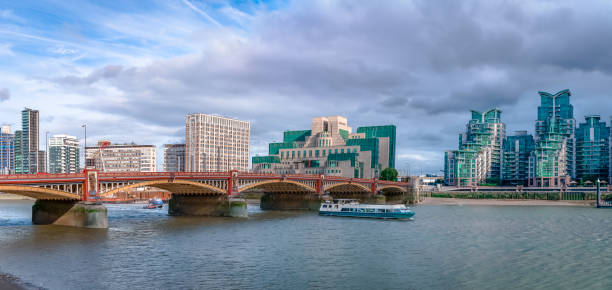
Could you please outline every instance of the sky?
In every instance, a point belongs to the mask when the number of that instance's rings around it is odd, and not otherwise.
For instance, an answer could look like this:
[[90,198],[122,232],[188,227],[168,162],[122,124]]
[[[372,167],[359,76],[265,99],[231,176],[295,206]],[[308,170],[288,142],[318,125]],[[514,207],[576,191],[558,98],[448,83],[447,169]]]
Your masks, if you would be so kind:
[[397,166],[400,172],[442,173],[444,151],[457,148],[458,134],[464,130],[472,109],[482,111],[499,106],[510,135],[515,129],[533,132],[539,101],[538,91],[554,92],[570,88],[577,122],[583,121],[585,115],[599,114],[609,122],[612,107],[612,1],[529,1],[511,0],[455,1],[409,0],[207,1],[195,0],[133,1],[0,1],[0,123],[20,127],[20,111],[26,107],[40,110],[41,141],[45,133],[74,135],[83,140],[82,124],[87,123],[88,145],[105,138],[115,143],[131,142],[158,145],[158,167],[162,169],[163,155],[162,144],[184,142],[185,116],[190,113],[218,114],[251,122],[251,155],[266,155],[268,142],[281,141],[283,130],[310,129],[312,117],[338,115],[346,116],[351,127],[392,124],[397,126]]

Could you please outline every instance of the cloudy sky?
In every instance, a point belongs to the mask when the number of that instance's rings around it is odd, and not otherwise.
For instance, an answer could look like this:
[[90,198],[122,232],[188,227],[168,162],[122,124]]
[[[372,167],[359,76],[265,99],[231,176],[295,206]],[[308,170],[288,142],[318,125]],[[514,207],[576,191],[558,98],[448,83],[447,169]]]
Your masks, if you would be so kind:
[[26,1],[0,0],[0,123],[20,126],[20,110],[27,106],[40,110],[41,135],[65,133],[83,137],[81,124],[88,123],[88,143],[103,138],[116,142],[132,142],[159,145],[184,141],[184,120],[187,113],[211,113],[247,120],[252,123],[251,155],[267,153],[267,143],[282,140],[282,131],[290,129],[309,129],[312,116],[345,115],[351,126],[394,124],[398,127],[398,169],[439,173],[443,166],[443,151],[457,147],[457,137],[470,117],[469,109],[484,110],[498,106],[509,131],[525,129],[533,132],[540,90],[553,93],[567,88],[572,91],[576,119],[582,120],[585,114],[600,114],[608,121],[612,108],[612,1],[452,1],[372,1],[368,0],[326,1],[208,1],[194,0],[132,1]]

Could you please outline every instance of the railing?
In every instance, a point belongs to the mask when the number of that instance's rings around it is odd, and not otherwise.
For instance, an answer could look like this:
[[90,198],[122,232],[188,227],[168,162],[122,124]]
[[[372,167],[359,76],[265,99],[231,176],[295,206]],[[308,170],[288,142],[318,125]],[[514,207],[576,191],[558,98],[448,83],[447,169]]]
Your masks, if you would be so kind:
[[4,175],[0,175],[0,180],[26,179],[39,179],[60,178],[85,178],[85,175],[81,173],[67,173],[57,174],[43,173],[40,173],[36,174],[22,174]]

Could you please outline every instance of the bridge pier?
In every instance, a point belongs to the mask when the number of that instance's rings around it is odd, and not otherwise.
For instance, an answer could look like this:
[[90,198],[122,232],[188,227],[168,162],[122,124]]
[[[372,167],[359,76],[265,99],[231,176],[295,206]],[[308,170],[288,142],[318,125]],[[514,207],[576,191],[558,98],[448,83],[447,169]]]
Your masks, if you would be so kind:
[[107,209],[103,205],[94,203],[86,202],[51,200],[45,200],[37,199],[32,208],[32,223],[38,225],[47,225],[49,224],[88,228],[108,228],[108,224]]
[[260,208],[263,210],[319,210],[322,199],[320,195],[312,193],[266,193],[261,197]]
[[174,216],[219,216],[232,217],[248,217],[246,200],[239,198],[233,198],[226,195],[209,196],[201,195],[183,195],[173,194],[169,202],[168,214]]

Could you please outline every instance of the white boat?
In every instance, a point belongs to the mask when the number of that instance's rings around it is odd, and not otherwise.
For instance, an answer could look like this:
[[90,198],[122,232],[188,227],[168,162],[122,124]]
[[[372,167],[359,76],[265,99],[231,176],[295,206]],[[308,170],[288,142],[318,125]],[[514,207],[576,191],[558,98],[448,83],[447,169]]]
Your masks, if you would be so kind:
[[337,199],[332,202],[328,201],[322,203],[318,214],[325,216],[365,217],[372,218],[395,219],[404,219],[411,218],[415,213],[403,204],[389,205],[365,204],[360,204],[358,200],[350,199]]

